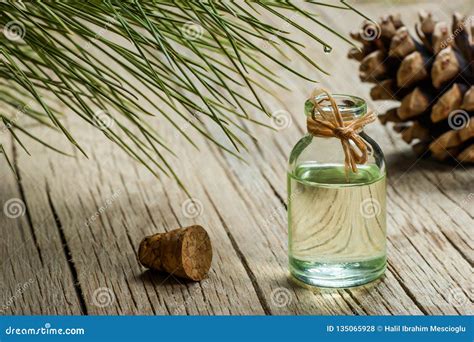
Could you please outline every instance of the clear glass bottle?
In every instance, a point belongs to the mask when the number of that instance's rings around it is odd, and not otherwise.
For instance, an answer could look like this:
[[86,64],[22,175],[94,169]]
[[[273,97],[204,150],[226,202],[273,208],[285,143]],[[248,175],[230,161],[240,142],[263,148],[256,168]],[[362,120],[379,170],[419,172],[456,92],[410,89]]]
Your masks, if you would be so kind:
[[[308,133],[294,146],[289,159],[288,186],[289,265],[291,274],[304,283],[320,287],[348,287],[360,285],[376,279],[384,273],[386,266],[386,176],[384,156],[378,144],[363,132],[359,134],[367,145],[369,153],[367,164],[357,166],[359,172],[346,171],[344,163],[345,157],[339,138],[316,137]],[[367,103],[361,98],[345,95],[333,95],[344,121],[351,120],[367,113]],[[310,116],[313,110],[313,103],[308,100],[305,104],[305,115]],[[322,110],[332,112],[332,107],[323,105]]]

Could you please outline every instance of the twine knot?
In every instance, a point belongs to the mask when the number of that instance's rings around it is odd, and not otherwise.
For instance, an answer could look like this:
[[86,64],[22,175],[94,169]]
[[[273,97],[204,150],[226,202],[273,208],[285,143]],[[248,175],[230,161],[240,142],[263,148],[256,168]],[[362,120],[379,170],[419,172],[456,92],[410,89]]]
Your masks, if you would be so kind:
[[[354,172],[358,171],[356,164],[365,164],[368,159],[368,146],[364,140],[359,135],[365,125],[375,121],[376,116],[372,111],[365,115],[349,121],[344,121],[336,102],[332,96],[325,89],[315,89],[311,95],[310,100],[315,107],[310,117],[307,118],[307,128],[309,133],[315,136],[326,137],[335,137],[341,140],[341,142],[345,156],[345,164],[346,172],[349,168]],[[330,114],[322,109],[320,103],[326,100],[329,100],[332,110]],[[321,94],[327,95],[316,102],[316,97]],[[316,111],[320,114],[321,119],[314,116]]]
[[335,127],[333,130],[335,137],[336,137],[342,140],[343,139],[350,139],[354,133],[355,132],[351,129],[346,127]]

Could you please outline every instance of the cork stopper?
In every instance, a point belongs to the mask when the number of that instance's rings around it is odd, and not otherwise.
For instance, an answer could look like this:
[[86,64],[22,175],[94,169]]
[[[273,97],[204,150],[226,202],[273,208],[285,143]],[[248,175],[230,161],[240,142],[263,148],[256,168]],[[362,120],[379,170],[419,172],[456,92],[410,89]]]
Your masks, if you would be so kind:
[[211,265],[212,257],[212,248],[209,236],[205,229],[201,226],[197,225],[187,227],[174,230],[164,233],[158,233],[144,238],[141,242],[139,247],[138,256],[140,263],[144,266],[151,269],[166,272],[176,276],[196,281],[202,280],[206,277]]

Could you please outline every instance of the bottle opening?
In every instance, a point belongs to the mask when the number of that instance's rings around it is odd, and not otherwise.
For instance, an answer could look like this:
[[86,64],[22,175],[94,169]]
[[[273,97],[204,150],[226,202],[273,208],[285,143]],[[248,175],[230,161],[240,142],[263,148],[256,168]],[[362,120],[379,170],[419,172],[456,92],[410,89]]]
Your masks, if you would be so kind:
[[[340,94],[331,94],[334,99],[344,120],[351,120],[358,117],[365,115],[367,112],[367,104],[364,99],[355,96]],[[317,96],[314,100],[320,104],[321,109],[329,114],[333,112],[333,109],[329,100],[325,94],[322,94]],[[311,116],[315,109],[313,104],[309,99],[305,103],[305,116]],[[317,117],[321,115],[316,109],[315,116]]]

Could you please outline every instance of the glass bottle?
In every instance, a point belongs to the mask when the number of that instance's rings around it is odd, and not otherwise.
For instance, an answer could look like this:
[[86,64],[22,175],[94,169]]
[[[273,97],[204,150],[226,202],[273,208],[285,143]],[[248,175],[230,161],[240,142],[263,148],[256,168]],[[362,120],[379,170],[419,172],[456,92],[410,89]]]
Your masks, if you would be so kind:
[[[368,161],[363,165],[357,165],[357,173],[345,169],[345,157],[340,139],[314,136],[308,133],[294,146],[289,159],[288,186],[289,265],[291,274],[304,283],[320,287],[348,287],[360,285],[376,279],[384,273],[386,266],[386,174],[384,156],[378,144],[364,133],[359,133],[368,148]],[[367,104],[362,98],[346,95],[332,95],[345,122],[367,114]],[[314,109],[313,103],[308,100],[305,104],[305,115],[310,116]],[[330,105],[322,103],[322,111],[332,112]],[[315,100],[320,101],[321,94]]]

